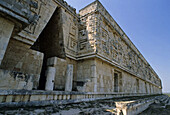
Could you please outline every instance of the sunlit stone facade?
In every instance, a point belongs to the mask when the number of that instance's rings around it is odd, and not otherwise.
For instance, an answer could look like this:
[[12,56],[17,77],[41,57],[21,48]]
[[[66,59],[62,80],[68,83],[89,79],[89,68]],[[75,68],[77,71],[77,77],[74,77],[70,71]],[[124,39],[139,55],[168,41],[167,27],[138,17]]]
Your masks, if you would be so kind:
[[[2,0],[0,3],[0,80],[0,89],[9,89],[44,90],[87,92],[100,93],[123,93],[146,94],[162,94],[162,87],[161,80],[143,56],[108,12],[98,0],[97,0],[79,11],[79,14],[63,0],[33,0],[30,2],[27,0],[20,1],[16,0]],[[11,10],[7,7],[11,5]]]

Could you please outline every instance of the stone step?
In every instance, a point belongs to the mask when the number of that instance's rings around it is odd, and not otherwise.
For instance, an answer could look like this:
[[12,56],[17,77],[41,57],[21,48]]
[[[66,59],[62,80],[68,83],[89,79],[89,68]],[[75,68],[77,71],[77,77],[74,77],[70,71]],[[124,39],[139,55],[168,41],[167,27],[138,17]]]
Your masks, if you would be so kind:
[[170,96],[169,98],[168,105],[170,105]]
[[167,97],[165,96],[164,96],[159,100],[162,102],[166,101]]
[[164,101],[167,105],[169,101],[169,97],[165,99],[167,100]]

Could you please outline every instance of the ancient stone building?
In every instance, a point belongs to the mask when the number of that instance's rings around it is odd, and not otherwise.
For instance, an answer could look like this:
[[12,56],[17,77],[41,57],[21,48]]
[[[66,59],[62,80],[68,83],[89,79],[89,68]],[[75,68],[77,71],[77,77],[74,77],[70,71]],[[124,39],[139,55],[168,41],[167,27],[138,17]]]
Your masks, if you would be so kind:
[[90,92],[98,94],[101,93],[112,93],[151,94],[162,94],[162,89],[161,80],[143,56],[116,22],[99,1],[97,0],[80,10],[78,15],[75,9],[62,0],[1,0],[0,3],[0,89],[11,90],[15,89],[36,90],[70,91],[83,92]]

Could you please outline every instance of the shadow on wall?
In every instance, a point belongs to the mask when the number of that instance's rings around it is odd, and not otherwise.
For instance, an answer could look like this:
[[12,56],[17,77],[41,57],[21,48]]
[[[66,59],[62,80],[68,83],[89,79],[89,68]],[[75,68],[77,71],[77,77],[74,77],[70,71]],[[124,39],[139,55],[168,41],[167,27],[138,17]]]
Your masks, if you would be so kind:
[[61,19],[61,9],[59,8],[57,8],[52,16],[50,20],[42,32],[37,40],[31,48],[33,49],[41,52],[44,53],[43,65],[42,68],[40,76],[39,87],[39,89],[43,90],[45,89],[46,77],[47,63],[47,59],[53,57],[57,57],[65,59],[66,58],[65,53],[64,47],[63,34]]

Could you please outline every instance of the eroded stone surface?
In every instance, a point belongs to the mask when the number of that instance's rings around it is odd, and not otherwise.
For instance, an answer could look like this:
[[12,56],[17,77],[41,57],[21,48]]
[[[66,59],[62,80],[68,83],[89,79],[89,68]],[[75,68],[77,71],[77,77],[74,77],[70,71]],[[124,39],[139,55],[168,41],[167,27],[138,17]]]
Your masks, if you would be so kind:
[[11,37],[14,26],[14,23],[11,22],[1,17],[0,18],[0,25],[1,23],[0,30],[0,66],[3,59],[8,45],[10,37]]
[[56,73],[55,67],[48,67],[47,71],[46,72],[47,79],[46,82],[45,90],[51,90],[52,92],[54,85],[55,72]]
[[[4,44],[0,48],[0,62],[1,60],[0,69],[0,89],[21,89],[34,90],[32,89],[71,91],[101,93],[132,93],[137,95],[150,94],[162,94],[162,87],[161,80],[149,64],[112,17],[98,0],[95,1],[79,11],[79,15],[75,13],[75,9],[71,7],[63,0],[33,0],[29,4],[26,0],[22,1],[18,1],[7,0],[13,5],[13,9],[19,3],[23,8],[27,5],[28,14],[34,15],[31,23],[23,23],[21,18],[16,19],[17,14],[14,10],[10,10],[6,8],[9,12],[0,12],[0,16],[2,16],[4,21],[15,25],[7,26],[0,25],[0,35],[3,35],[3,40],[0,38],[0,44]],[[7,18],[3,16],[8,14],[10,12],[14,13],[14,16]],[[67,69],[68,65],[72,65],[71,69]],[[28,17],[23,15],[23,18],[28,19]],[[7,98],[9,102],[12,99]],[[24,4],[25,1],[28,4]]]
[[[87,115],[85,114],[92,115],[117,115],[115,114],[119,115],[118,112],[115,102],[123,103],[123,102],[131,108],[132,106],[132,112],[137,111],[141,108],[135,109],[138,105],[142,104],[142,101],[143,99],[148,100],[156,97],[151,97],[147,98],[141,97],[133,97],[131,98],[121,98],[104,100],[100,100],[89,102],[85,102],[70,104],[65,105],[49,106],[41,107],[43,106],[33,107],[29,107],[22,108],[24,107],[16,108],[7,108],[7,107],[0,110],[0,114],[10,114],[8,115],[17,114],[42,114],[61,115]],[[165,103],[163,104],[162,102],[158,104],[152,104],[149,109],[139,114],[142,115],[148,115],[152,114],[159,115],[159,114],[164,115],[168,115],[169,111],[169,108],[167,107],[163,107]],[[157,99],[157,100],[161,101],[163,98],[163,100],[167,97],[162,96],[158,96]],[[131,103],[134,103],[134,105],[131,105]],[[132,115],[132,113],[130,114],[126,114],[128,115]],[[124,106],[125,108],[127,107],[125,106]]]
[[67,64],[67,69],[66,78],[65,91],[72,91],[73,75],[73,65],[69,64],[68,66]]
[[170,103],[169,105],[170,99],[170,98],[166,96],[163,97],[156,100],[158,101],[155,101],[155,103],[151,104],[148,109],[139,114],[140,115],[153,115],[151,114],[156,115],[169,115],[170,111],[170,105],[169,107]]

